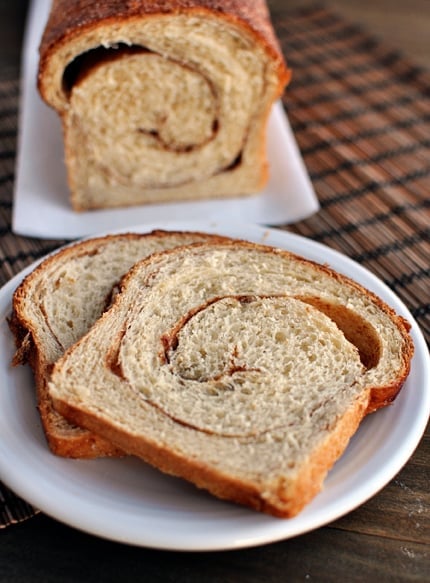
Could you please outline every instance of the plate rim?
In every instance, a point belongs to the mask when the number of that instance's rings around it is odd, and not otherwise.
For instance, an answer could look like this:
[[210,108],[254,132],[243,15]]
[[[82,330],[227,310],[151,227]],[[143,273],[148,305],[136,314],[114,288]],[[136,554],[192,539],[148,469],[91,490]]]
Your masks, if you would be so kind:
[[[0,440],[0,470],[3,482],[20,496],[48,515],[70,526],[109,540],[150,548],[181,551],[201,551],[224,550],[251,547],[291,538],[319,528],[348,513],[364,503],[389,483],[407,462],[421,441],[430,413],[430,393],[424,391],[417,418],[414,423],[413,430],[409,430],[407,443],[402,444],[402,455],[388,461],[384,478],[380,479],[380,474],[357,487],[360,496],[325,515],[323,508],[317,513],[318,517],[302,513],[297,516],[300,526],[292,530],[282,527],[297,519],[277,519],[259,515],[252,510],[230,507],[231,512],[240,516],[250,529],[247,535],[234,538],[212,533],[202,538],[184,537],[179,541],[177,536],[161,535],[146,537],[129,536],[125,531],[107,532],[105,518],[96,525],[89,515],[83,523],[72,519],[68,511],[60,511],[21,483],[20,479],[6,465],[4,440]],[[64,245],[40,258],[10,279],[0,290],[1,327],[6,325],[6,307],[16,286],[39,263],[63,247],[74,244],[80,240],[124,232],[149,232],[155,229],[199,231],[217,233],[261,242],[286,249],[296,253],[302,247],[301,255],[315,261],[322,254],[326,256],[326,263],[363,285],[362,280],[372,284],[365,286],[379,295],[399,313],[410,321],[415,350],[411,371],[423,377],[423,384],[430,381],[430,357],[424,337],[417,323],[403,301],[380,279],[370,271],[340,252],[316,241],[282,229],[237,222],[195,221],[169,222],[139,225],[99,233]],[[248,523],[258,524],[253,530]],[[0,366],[7,362],[0,357]],[[389,407],[377,414],[389,412]]]

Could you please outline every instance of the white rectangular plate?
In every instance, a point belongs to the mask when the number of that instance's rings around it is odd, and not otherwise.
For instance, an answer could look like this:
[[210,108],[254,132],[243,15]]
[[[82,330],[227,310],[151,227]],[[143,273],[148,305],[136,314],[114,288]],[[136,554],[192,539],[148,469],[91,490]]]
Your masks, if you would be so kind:
[[70,208],[60,121],[56,113],[43,103],[37,91],[38,48],[49,11],[50,0],[32,0],[23,50],[21,102],[12,230],[21,235],[50,238],[74,238],[90,235],[103,230],[125,228],[129,225],[176,220],[234,219],[251,223],[278,225],[302,220],[317,211],[319,207],[317,199],[286,115],[280,102],[275,104],[268,125],[268,154],[270,165],[270,180],[264,191],[255,196],[209,201],[189,202],[148,205],[130,208],[102,210],[77,213]]

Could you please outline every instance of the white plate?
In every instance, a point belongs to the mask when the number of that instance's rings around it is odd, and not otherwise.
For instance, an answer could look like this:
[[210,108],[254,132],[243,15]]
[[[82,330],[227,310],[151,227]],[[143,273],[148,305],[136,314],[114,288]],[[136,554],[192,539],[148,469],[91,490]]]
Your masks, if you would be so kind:
[[254,223],[276,225],[301,220],[317,211],[319,206],[315,193],[281,103],[276,103],[271,115],[268,128],[268,155],[271,168],[270,180],[265,190],[256,196],[218,200],[164,204],[76,213],[71,210],[65,170],[61,126],[57,114],[43,103],[37,92],[36,79],[38,64],[38,47],[49,9],[52,0],[33,0],[30,11],[23,51],[21,101],[12,228],[17,234],[56,239],[82,237],[101,231],[124,228],[130,225],[169,220],[206,220],[207,218],[237,220]]
[[402,302],[380,281],[367,271],[344,256],[326,247],[298,236],[280,231],[234,224],[226,226],[199,222],[149,225],[133,230],[146,231],[156,227],[217,232],[285,248],[319,262],[325,262],[374,291],[411,322],[416,351],[407,383],[393,405],[366,418],[344,454],[327,477],[324,490],[294,519],[277,519],[216,499],[181,480],[166,476],[135,459],[80,461],[57,458],[48,451],[35,407],[32,378],[28,367],[11,368],[10,363],[14,348],[6,320],[10,310],[11,295],[25,272],[17,276],[0,290],[0,478],[17,494],[47,514],[67,524],[99,536],[136,545],[174,550],[204,550],[231,549],[258,545],[299,535],[330,522],[350,511],[375,494],[394,477],[411,456],[424,431],[430,410],[430,367],[427,347],[418,326]]

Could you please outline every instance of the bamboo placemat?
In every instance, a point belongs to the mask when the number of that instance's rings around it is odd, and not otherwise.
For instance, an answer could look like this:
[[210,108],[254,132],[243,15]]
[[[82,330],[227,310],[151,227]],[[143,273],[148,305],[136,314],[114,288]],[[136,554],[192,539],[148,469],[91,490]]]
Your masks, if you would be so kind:
[[[426,74],[396,53],[385,48],[360,29],[349,24],[324,8],[314,8],[304,12],[295,12],[286,20],[275,23],[284,52],[293,71],[293,80],[285,95],[284,103],[321,204],[321,209],[314,217],[284,228],[323,243],[344,253],[376,274],[404,300],[430,342],[430,147],[430,118],[429,79]],[[19,80],[0,81],[0,286],[32,261],[65,242],[17,237],[11,231],[11,219],[19,90]],[[35,510],[18,498],[0,483],[0,527],[23,520],[33,515]]]
[[399,54],[386,48],[355,26],[346,24],[341,18],[323,8],[316,8],[295,15],[277,27],[285,55],[293,71],[293,79],[283,101],[321,204],[321,211],[309,219],[296,224],[288,229],[323,243],[344,253],[373,272],[401,297],[417,320],[429,343],[430,334],[430,76],[410,63]]

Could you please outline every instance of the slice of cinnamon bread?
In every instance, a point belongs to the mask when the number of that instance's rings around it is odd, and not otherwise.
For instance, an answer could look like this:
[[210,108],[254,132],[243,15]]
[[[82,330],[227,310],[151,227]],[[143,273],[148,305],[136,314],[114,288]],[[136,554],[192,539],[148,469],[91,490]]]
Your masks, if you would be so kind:
[[376,296],[338,273],[289,253],[266,246],[236,241],[219,241],[180,247],[152,256],[135,265],[125,277],[111,308],[102,315],[89,332],[55,363],[48,389],[56,409],[71,422],[89,429],[125,451],[139,456],[163,471],[184,478],[222,498],[238,502],[281,517],[295,516],[320,490],[326,474],[345,449],[366,414],[393,401],[409,373],[413,347],[406,322]]

